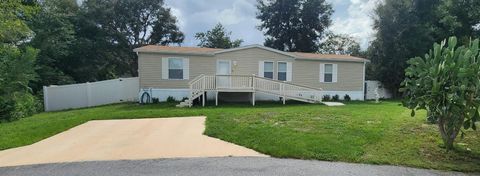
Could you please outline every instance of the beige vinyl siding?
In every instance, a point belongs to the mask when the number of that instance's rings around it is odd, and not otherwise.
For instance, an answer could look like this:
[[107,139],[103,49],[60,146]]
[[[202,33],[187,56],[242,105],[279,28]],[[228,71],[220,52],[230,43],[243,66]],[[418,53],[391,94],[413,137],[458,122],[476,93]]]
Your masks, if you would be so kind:
[[[214,57],[204,56],[196,56],[174,55],[167,55],[152,53],[139,53],[139,66],[140,88],[151,88],[174,89],[179,88],[183,89],[188,88],[188,82],[196,77],[201,74],[214,75],[216,71],[216,62]],[[162,79],[162,63],[161,59],[165,57],[178,57],[185,58],[189,59],[189,80],[170,80]]]
[[[140,84],[141,88],[183,89],[187,89],[189,81],[201,74],[210,75],[215,75],[217,60],[231,60],[232,68],[232,74],[237,75],[257,75],[259,70],[259,61],[274,61],[274,79],[277,79],[278,73],[277,62],[281,61],[286,62],[292,62],[292,83],[334,91],[362,91],[363,81],[363,63],[355,62],[342,62],[302,60],[298,59],[294,60],[292,57],[258,48],[250,48],[224,53],[218,54],[214,56],[173,55],[169,55],[154,53],[139,53],[139,70]],[[180,57],[189,59],[189,80],[166,80],[162,79],[162,57]],[[329,63],[338,64],[338,83],[319,83],[319,71],[320,63]],[[234,61],[237,63],[234,67]]]
[[[241,50],[225,53],[219,54],[215,56],[216,59],[225,60],[232,60],[232,75],[251,75],[253,74],[258,75],[259,68],[259,61],[273,61],[274,63],[274,79],[277,79],[277,75],[275,73],[277,73],[277,63],[275,62],[282,61],[286,61],[293,62],[294,59],[288,56],[258,48],[252,48],[248,49]],[[237,61],[237,67],[234,66],[233,61]]]
[[[294,83],[320,88],[327,91],[362,91],[363,85],[363,68],[364,64],[357,62],[344,62],[322,61],[300,60],[296,60],[293,64],[293,83]],[[320,63],[329,64],[337,64],[337,83],[320,83]]]

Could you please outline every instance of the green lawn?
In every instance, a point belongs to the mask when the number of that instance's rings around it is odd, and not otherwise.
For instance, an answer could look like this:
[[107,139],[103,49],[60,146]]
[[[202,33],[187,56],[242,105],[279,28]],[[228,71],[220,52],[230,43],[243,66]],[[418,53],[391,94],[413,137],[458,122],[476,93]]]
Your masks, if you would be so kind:
[[207,127],[205,134],[248,147],[272,156],[294,158],[399,165],[447,170],[468,171],[480,172],[480,131],[467,131],[465,138],[457,140],[457,151],[447,152],[441,148],[441,141],[437,132],[436,126],[425,123],[425,112],[418,112],[416,117],[410,117],[410,111],[400,106],[398,102],[383,102],[379,104],[368,102],[353,102],[344,107],[330,107],[313,104],[294,104],[282,105],[278,103],[259,103],[254,108],[247,104],[223,104],[218,107],[175,108],[173,104],[168,103],[153,105],[121,104],[84,109],[39,114],[13,122],[0,124],[0,149],[6,149],[30,144],[91,120],[102,119],[121,119],[204,115],[208,117],[206,123]]

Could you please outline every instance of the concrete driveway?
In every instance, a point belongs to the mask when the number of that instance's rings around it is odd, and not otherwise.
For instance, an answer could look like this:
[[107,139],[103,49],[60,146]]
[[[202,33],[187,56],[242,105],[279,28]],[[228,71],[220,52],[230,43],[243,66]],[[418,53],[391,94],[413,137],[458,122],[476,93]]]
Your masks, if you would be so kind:
[[109,120],[91,121],[31,145],[2,151],[0,151],[0,167],[9,166],[50,163],[86,161],[119,160],[131,160],[165,158],[194,157],[248,156],[266,156],[250,149],[207,136],[202,134],[205,128],[204,124],[206,117],[183,117],[181,118],[166,118],[123,120]]

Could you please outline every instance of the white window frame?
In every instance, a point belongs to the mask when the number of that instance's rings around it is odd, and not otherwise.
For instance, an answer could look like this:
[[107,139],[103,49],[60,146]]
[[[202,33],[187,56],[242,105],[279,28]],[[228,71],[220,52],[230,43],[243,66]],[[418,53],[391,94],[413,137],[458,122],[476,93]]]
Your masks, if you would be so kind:
[[262,75],[263,75],[262,77],[266,78],[264,73],[266,72],[265,69],[265,63],[272,63],[272,78],[267,78],[269,79],[275,79],[275,62],[273,61],[263,61],[263,68],[261,70],[263,71]]
[[[338,64],[330,63],[321,63],[320,66],[320,75],[319,73],[320,81],[321,83],[334,83],[338,82]],[[326,68],[325,70],[326,65],[332,65],[332,80],[331,82],[327,82],[325,81],[325,77],[326,73],[325,74]]]
[[[324,79],[323,79],[325,83],[332,83],[334,82],[333,78],[334,72],[333,67],[334,67],[333,65],[335,64],[331,64],[327,63],[329,64],[324,64],[324,76],[323,74]],[[331,74],[331,81],[327,81],[326,79],[326,75],[328,74]],[[331,66],[331,72],[329,73],[327,73],[326,68],[327,66]]]
[[[277,74],[277,80],[282,81],[288,81],[288,71],[289,73],[288,68],[289,70],[288,66],[288,62],[284,61],[278,61],[277,64],[277,71],[276,76]],[[283,73],[284,72],[280,72],[280,66],[278,65],[282,64],[280,63],[285,64],[285,72],[284,70],[285,76],[285,80],[280,80],[279,77],[279,73]]]
[[[180,57],[164,57],[166,58],[162,58],[162,79],[167,80],[188,80],[189,78],[189,60],[188,58]],[[181,59],[182,61],[182,78],[170,78],[169,73],[170,70],[169,65],[170,67],[169,63],[170,59]]]

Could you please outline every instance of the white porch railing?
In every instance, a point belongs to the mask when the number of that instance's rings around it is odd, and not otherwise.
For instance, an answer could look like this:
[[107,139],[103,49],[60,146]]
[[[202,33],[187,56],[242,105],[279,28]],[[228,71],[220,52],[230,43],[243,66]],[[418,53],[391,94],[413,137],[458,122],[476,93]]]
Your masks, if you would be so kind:
[[285,82],[259,77],[252,75],[202,75],[204,74],[198,76],[189,82],[190,94],[190,98],[180,105],[192,106],[192,101],[198,97],[204,95],[206,90],[210,90],[239,92],[243,91],[256,92],[256,91],[264,93],[271,94],[283,97],[283,100],[290,99],[312,103],[321,102],[322,96],[322,89],[314,88],[306,86]]

